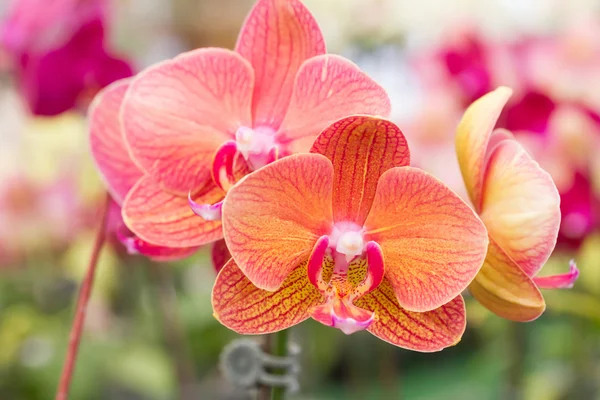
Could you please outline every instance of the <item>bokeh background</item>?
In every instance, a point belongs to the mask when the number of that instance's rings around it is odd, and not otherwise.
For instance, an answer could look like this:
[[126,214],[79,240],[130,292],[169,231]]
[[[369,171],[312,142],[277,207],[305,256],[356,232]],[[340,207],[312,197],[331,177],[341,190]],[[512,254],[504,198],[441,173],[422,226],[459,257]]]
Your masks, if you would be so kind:
[[[542,274],[567,272],[569,259],[576,259],[582,275],[572,290],[544,291],[548,309],[538,321],[518,325],[498,318],[467,297],[469,323],[464,338],[457,346],[435,354],[417,354],[387,345],[364,332],[348,336],[310,321],[293,329],[292,339],[302,346],[302,390],[295,399],[474,399],[575,400],[600,399],[600,186],[600,2],[592,0],[451,0],[447,1],[367,0],[305,0],[324,32],[329,51],[351,58],[388,90],[393,102],[393,117],[408,138],[415,165],[435,174],[459,193],[464,193],[453,151],[453,132],[464,108],[474,99],[503,83],[516,90],[499,124],[510,129],[553,177],[562,195],[562,223],[558,247]],[[64,356],[77,288],[86,268],[105,191],[89,155],[85,110],[93,91],[84,93],[70,109],[53,116],[36,115],[23,62],[6,43],[0,51],[0,400],[44,400],[53,398]],[[72,391],[72,400],[162,400],[179,398],[184,386],[190,399],[242,398],[221,376],[217,364],[221,349],[236,336],[211,317],[210,292],[215,275],[207,250],[179,263],[155,264],[130,254],[115,240],[103,251]],[[253,0],[114,0],[107,15],[104,46],[114,55],[129,61],[135,71],[189,49],[205,46],[232,47]],[[47,75],[60,93],[61,66],[36,71]],[[34,30],[33,41],[43,41],[46,51],[60,45]],[[0,20],[10,20],[10,0],[0,1]],[[29,13],[43,13],[41,8],[29,7]],[[52,14],[44,19],[52,26]],[[64,19],[54,22],[64,28]]]

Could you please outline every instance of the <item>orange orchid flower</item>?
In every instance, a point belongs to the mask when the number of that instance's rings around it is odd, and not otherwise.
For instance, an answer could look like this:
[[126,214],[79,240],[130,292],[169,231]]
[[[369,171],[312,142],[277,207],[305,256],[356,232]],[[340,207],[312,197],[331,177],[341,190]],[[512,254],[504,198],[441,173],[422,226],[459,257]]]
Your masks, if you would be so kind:
[[[195,246],[216,240],[222,236],[220,220],[222,200],[229,187],[245,174],[283,156],[309,150],[316,136],[332,122],[347,115],[358,113],[387,116],[390,111],[390,102],[384,90],[349,61],[339,56],[325,54],[325,44],[319,27],[311,14],[299,0],[259,0],[251,11],[242,28],[235,50],[212,48],[197,49],[146,69],[133,79],[121,110],[125,137],[131,155],[145,176],[132,189],[123,204],[123,214],[127,226],[142,239],[172,247]],[[204,222],[196,217],[195,213],[204,218]]]
[[488,242],[485,227],[469,206],[438,180],[425,172],[409,166],[409,150],[402,132],[391,122],[371,116],[351,116],[334,123],[318,136],[310,153],[292,155],[264,167],[245,177],[229,191],[223,206],[223,227],[225,239],[233,258],[223,267],[214,285],[212,298],[215,318],[230,329],[243,334],[262,334],[282,330],[311,317],[326,325],[341,329],[346,334],[365,329],[380,338],[397,346],[420,351],[436,351],[458,343],[465,328],[465,309],[461,294],[481,268]]
[[510,132],[501,129],[493,130],[499,115],[512,93],[511,88],[501,87],[477,100],[467,109],[457,129],[456,150],[463,178],[470,198],[476,211],[486,226],[489,236],[489,248],[483,267],[469,287],[470,291],[479,302],[499,316],[516,321],[530,321],[540,316],[545,309],[545,301],[538,288],[549,289],[571,287],[580,273],[573,262],[567,274],[548,277],[536,276],[549,257],[555,246],[560,222],[560,197],[552,179],[514,138]]
[[112,206],[115,210],[111,212],[110,224],[114,226],[115,233],[130,253],[139,253],[157,261],[163,261],[184,258],[195,252],[197,247],[172,248],[156,245],[143,240],[127,231],[122,221],[120,207],[130,190],[143,178],[144,174],[136,165],[130,157],[123,138],[119,117],[119,111],[125,94],[130,84],[130,79],[124,79],[110,85],[101,91],[95,98],[89,109],[89,121],[91,153],[114,201]]

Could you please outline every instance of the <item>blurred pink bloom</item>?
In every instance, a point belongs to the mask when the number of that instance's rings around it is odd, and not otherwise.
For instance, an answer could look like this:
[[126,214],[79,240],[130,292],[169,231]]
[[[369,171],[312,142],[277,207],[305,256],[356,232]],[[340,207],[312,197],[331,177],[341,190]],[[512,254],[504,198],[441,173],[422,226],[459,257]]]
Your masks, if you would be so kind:
[[4,266],[15,263],[29,255],[64,248],[78,232],[89,225],[86,216],[86,210],[71,176],[65,176],[58,180],[47,184],[39,184],[32,181],[25,176],[15,175],[5,180],[0,187],[0,264]]
[[588,233],[600,228],[599,208],[600,196],[594,192],[592,177],[600,163],[594,161],[594,156],[600,149],[600,39],[600,23],[586,20],[558,36],[542,37],[525,37],[513,42],[491,41],[470,27],[448,35],[442,45],[424,54],[416,54],[413,64],[422,84],[425,107],[412,123],[414,156],[415,162],[421,167],[437,174],[454,189],[461,180],[456,168],[447,165],[439,175],[438,160],[444,157],[440,149],[451,146],[455,126],[462,112],[472,100],[499,85],[514,87],[515,94],[504,109],[498,121],[498,127],[510,130],[535,158],[553,176],[561,196],[562,225],[559,234],[559,245],[578,246]]
[[98,90],[116,80],[132,75],[132,69],[129,63],[113,56],[106,42],[106,22],[107,8],[105,0],[13,0],[7,17],[0,28],[0,44],[9,56],[24,98],[31,112],[37,115],[56,115],[73,108],[87,106],[89,101]]

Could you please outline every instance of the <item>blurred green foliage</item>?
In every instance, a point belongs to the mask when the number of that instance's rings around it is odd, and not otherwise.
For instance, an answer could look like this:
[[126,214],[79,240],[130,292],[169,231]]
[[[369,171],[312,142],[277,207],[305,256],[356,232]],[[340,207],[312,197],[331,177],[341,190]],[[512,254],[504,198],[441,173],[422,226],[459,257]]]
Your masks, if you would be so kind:
[[[469,327],[462,341],[455,347],[433,354],[412,353],[389,345],[364,332],[349,336],[311,321],[294,328],[291,337],[302,346],[302,392],[297,399],[483,399],[599,399],[600,353],[600,323],[596,282],[589,282],[584,272],[589,258],[581,257],[582,280],[574,290],[546,292],[549,309],[538,321],[526,324],[514,324],[492,315],[468,298]],[[119,257],[108,249],[100,266],[97,288],[88,312],[88,320],[72,391],[72,400],[138,399],[151,400],[174,399],[178,397],[178,376],[175,364],[182,361],[169,345],[160,303],[162,299],[148,262],[136,257]],[[88,239],[82,241],[81,249],[73,249],[50,260],[29,260],[22,267],[3,271],[0,281],[0,390],[3,400],[45,400],[53,397],[64,356],[72,314],[72,305],[79,273],[72,268],[76,263],[84,265]],[[214,275],[206,253],[202,252],[189,260],[172,265],[159,265],[176,294],[174,315],[179,316],[187,358],[192,364],[198,398],[217,398],[231,391],[230,385],[221,379],[217,368],[220,349],[237,335],[216,323],[210,307],[210,292]],[[554,262],[564,267],[567,256],[557,255],[549,265],[550,273]],[[595,252],[584,246],[582,254]]]

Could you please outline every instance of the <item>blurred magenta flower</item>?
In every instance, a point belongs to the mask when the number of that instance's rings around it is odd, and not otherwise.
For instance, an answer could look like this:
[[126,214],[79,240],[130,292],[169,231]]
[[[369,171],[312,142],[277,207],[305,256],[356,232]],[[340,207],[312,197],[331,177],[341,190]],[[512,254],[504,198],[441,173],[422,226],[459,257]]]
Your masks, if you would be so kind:
[[540,316],[545,309],[545,301],[537,287],[549,289],[571,287],[580,274],[573,263],[568,273],[550,277],[537,277],[538,273],[547,261],[555,246],[560,223],[560,199],[556,187],[549,174],[541,168],[506,129],[494,129],[497,119],[513,91],[505,87],[501,87],[477,100],[468,108],[457,129],[456,148],[461,171],[473,206],[486,226],[489,236],[489,247],[483,267],[470,285],[469,290],[480,303],[501,317],[518,321],[530,321]]
[[399,128],[389,121],[370,116],[351,116],[340,120],[324,130],[316,139],[310,154],[296,154],[277,161],[250,174],[230,190],[223,205],[223,227],[225,239],[233,258],[221,269],[213,290],[213,313],[224,325],[239,333],[260,334],[278,331],[299,323],[310,317],[347,334],[366,329],[379,338],[398,346],[419,351],[437,351],[457,343],[464,332],[466,319],[462,292],[479,271],[486,253],[488,241],[485,227],[469,206],[436,178],[419,169],[411,168],[407,143]]
[[107,21],[107,0],[13,0],[9,8],[7,17],[0,28],[0,44],[11,59],[12,67],[16,72],[17,82],[28,107],[33,114],[47,116],[56,115],[74,108],[85,108],[96,92],[114,81],[132,75],[132,68],[128,62],[113,55],[108,46],[106,35]]
[[119,113],[122,102],[130,83],[129,78],[114,83],[101,91],[95,98],[89,109],[90,139],[92,155],[114,201],[110,205],[107,231],[124,244],[130,254],[142,254],[154,260],[161,261],[183,258],[193,254],[198,247],[185,247],[173,248],[155,245],[139,238],[129,231],[122,220],[121,211],[121,205],[128,194],[137,182],[143,178],[143,174],[130,157],[123,136],[119,117]]
[[[241,30],[235,51],[216,48],[197,49],[146,69],[133,79],[122,106],[122,121],[129,152],[145,175],[132,189],[123,204],[123,216],[128,227],[144,240],[166,246],[196,246],[222,239],[220,216],[222,201],[228,188],[248,172],[259,168],[280,157],[309,150],[318,133],[335,120],[354,113],[387,115],[391,108],[386,92],[348,60],[338,56],[325,54],[325,46],[321,32],[314,18],[299,0],[259,0],[249,14]],[[194,213],[204,217],[203,222]]]

